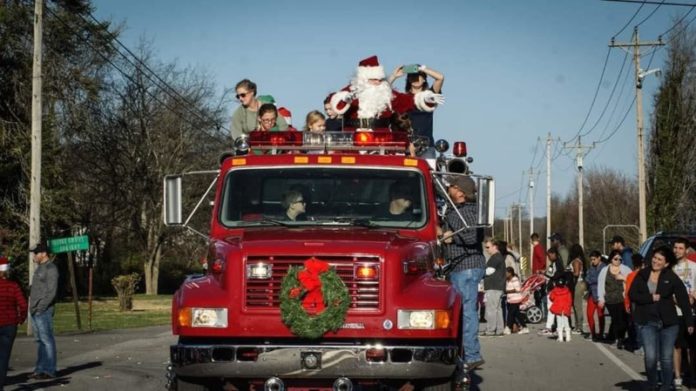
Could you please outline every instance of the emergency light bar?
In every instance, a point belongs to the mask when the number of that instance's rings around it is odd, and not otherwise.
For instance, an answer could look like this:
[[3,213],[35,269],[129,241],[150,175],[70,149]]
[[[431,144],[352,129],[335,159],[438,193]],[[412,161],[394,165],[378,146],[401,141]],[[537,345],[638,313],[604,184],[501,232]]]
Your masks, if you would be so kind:
[[408,134],[404,132],[381,131],[373,132],[327,132],[321,133],[290,131],[251,131],[247,140],[251,149],[266,150],[317,150],[321,151],[328,150],[369,150],[392,151],[405,151],[409,144]]

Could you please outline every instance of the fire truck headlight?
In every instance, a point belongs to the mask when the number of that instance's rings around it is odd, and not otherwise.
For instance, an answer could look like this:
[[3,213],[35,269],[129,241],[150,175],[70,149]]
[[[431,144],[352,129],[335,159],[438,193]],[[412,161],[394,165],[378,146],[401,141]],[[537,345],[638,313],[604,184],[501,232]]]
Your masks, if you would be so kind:
[[449,314],[447,311],[437,310],[398,310],[398,329],[441,329],[449,327]]
[[190,319],[191,323],[190,327],[200,327],[223,328],[227,327],[228,323],[227,308],[191,308],[190,311],[191,315]]
[[261,262],[253,264],[247,264],[246,271],[247,279],[266,279],[271,278],[272,274],[272,265]]

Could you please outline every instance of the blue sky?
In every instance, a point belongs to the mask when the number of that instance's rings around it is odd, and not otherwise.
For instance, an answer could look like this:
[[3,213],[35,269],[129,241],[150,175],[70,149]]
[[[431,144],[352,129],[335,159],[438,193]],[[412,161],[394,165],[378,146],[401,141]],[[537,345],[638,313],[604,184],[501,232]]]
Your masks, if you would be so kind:
[[[94,0],[95,17],[125,24],[121,41],[133,49],[142,37],[152,42],[159,60],[193,67],[212,75],[221,91],[248,77],[258,84],[260,94],[272,94],[278,103],[291,109],[295,126],[301,126],[308,111],[321,108],[323,97],[347,84],[359,60],[376,53],[388,74],[399,64],[421,63],[445,74],[444,92],[447,102],[435,114],[435,138],[466,141],[477,173],[493,175],[497,182],[499,217],[510,203],[527,200],[527,178],[521,174],[530,168],[538,140],[550,133],[555,139],[570,140],[578,132],[590,108],[611,39],[629,20],[640,5],[592,0],[547,0],[395,2],[357,0],[350,2],[308,1],[264,1]],[[611,167],[636,176],[636,115],[633,109],[612,138],[596,147],[585,159],[585,168]],[[582,139],[583,144],[606,138],[623,118],[635,94],[632,86],[633,66],[629,59],[623,72],[631,71],[630,79],[622,78],[605,115],[594,130]],[[620,48],[611,50],[605,77],[584,131],[589,130],[605,107],[626,54]],[[662,6],[639,27],[641,40],[654,40],[671,26],[674,17],[689,10],[684,7]],[[561,153],[552,164],[552,192],[566,195],[575,179],[574,161]],[[651,75],[643,82],[646,133],[649,129],[653,95],[660,81]],[[545,214],[545,161],[539,167],[535,199],[535,215]],[[657,7],[646,4],[627,28],[616,39],[629,42],[633,27]],[[656,52],[651,68],[663,66],[665,49]],[[541,143],[533,166],[539,163],[544,151]],[[650,56],[645,56],[641,65],[646,69]],[[403,78],[394,85],[403,90]],[[229,106],[230,115],[236,104]]]

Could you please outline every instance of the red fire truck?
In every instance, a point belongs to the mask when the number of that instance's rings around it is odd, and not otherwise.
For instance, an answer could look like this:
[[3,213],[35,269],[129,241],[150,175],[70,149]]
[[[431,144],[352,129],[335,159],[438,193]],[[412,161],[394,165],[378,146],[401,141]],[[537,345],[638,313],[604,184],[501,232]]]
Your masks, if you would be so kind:
[[[420,156],[411,157],[404,154],[410,142],[406,134],[387,132],[329,132],[321,134],[292,131],[284,132],[256,132],[235,141],[235,151],[223,157],[209,190],[215,193],[209,235],[204,235],[209,244],[206,275],[187,279],[172,298],[172,328],[179,341],[171,347],[171,362],[168,373],[171,387],[179,390],[202,389],[332,389],[337,390],[398,388],[409,382],[417,389],[450,390],[461,346],[461,302],[440,271],[439,215],[452,202],[446,194],[447,177],[466,174],[477,181],[479,216],[476,226],[490,226],[493,216],[494,183],[492,178],[471,173],[465,143],[454,143],[454,156],[448,155],[448,143],[440,139],[433,148],[418,148]],[[195,210],[184,220],[182,212],[182,181],[188,174],[166,176],[164,183],[166,224],[186,226]],[[407,201],[395,209],[393,200]]]

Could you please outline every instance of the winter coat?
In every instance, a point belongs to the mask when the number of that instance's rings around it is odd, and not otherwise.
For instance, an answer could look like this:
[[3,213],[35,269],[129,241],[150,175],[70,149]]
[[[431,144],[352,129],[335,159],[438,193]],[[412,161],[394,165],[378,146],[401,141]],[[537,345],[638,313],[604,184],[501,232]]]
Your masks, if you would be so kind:
[[552,302],[551,308],[550,309],[552,314],[557,315],[570,316],[572,310],[573,298],[571,292],[569,288],[565,286],[557,286],[552,289],[549,295],[549,297]]

